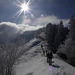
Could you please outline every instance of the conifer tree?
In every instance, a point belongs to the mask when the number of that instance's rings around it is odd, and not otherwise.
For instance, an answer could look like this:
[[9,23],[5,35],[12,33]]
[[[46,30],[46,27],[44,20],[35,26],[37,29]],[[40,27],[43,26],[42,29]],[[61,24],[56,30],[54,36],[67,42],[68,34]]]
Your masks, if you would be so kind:
[[46,41],[47,39],[48,47],[51,48],[49,49],[53,51],[54,49],[54,42],[55,36],[57,32],[57,27],[58,29],[57,25],[54,24],[54,25],[50,23],[48,25],[47,23],[46,30]]
[[55,53],[57,51],[58,47],[59,46],[62,41],[63,43],[63,35],[64,37],[63,31],[64,29],[63,22],[61,21],[58,27],[58,31],[56,35],[54,44],[55,46]]
[[63,53],[67,55],[68,59],[67,59],[69,63],[73,65],[74,67],[75,65],[75,22],[74,17],[75,16],[71,15],[69,25],[70,23],[70,31],[69,36],[65,41],[64,45],[61,45],[57,52],[59,54]]
[[70,27],[70,38],[73,40],[75,40],[75,22],[73,14],[72,14],[70,18],[70,23],[69,21]]

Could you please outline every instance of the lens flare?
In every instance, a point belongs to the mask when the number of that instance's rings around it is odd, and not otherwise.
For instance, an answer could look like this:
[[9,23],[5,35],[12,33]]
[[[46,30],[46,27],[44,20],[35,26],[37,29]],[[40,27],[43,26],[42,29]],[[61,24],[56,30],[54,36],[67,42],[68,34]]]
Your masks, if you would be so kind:
[[29,10],[29,5],[24,3],[24,4],[21,5],[22,11],[26,12],[27,11]]
[[52,71],[52,68],[49,67],[49,71]]
[[18,2],[17,6],[21,8],[20,9],[15,15],[17,15],[17,19],[23,12],[26,17],[26,14],[30,13],[30,9],[29,6],[31,2],[31,0],[30,0],[27,2],[24,1],[23,3],[19,1]]

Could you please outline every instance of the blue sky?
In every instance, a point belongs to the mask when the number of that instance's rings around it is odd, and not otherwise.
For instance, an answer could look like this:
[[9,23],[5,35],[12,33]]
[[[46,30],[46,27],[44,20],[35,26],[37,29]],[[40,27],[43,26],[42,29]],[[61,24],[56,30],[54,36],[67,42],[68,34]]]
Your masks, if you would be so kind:
[[[26,24],[27,23],[31,25],[32,25],[33,22],[38,19],[42,17],[46,18],[47,17],[51,16],[55,16],[59,18],[60,19],[69,19],[69,18],[72,13],[75,14],[75,10],[74,12],[75,8],[75,0],[33,0],[29,1],[32,3],[29,5],[30,10],[31,9],[30,11],[31,12],[26,14],[26,18],[25,18],[23,13],[18,17],[17,18],[18,14],[16,16],[16,13],[21,9],[18,5],[17,7],[18,1],[19,1],[23,3],[25,1],[23,0],[0,0],[0,22],[10,22],[19,24],[24,23]],[[26,3],[28,0],[25,0]]]
[[[31,7],[31,13],[36,17],[34,18],[40,17],[41,13],[42,14],[46,16],[53,15],[60,17],[58,18],[69,18],[69,16],[73,13],[74,14],[75,13],[74,9],[75,11],[75,7],[74,3],[75,5],[75,0],[31,0],[30,9]],[[14,22],[14,21],[15,17],[13,17],[15,13],[16,14],[20,9],[21,8],[17,6],[17,4],[18,0],[4,0],[0,1],[0,22],[5,21],[9,21]],[[16,23],[20,23],[20,21],[22,18],[22,16],[25,16],[23,14],[19,16],[19,18],[15,21]],[[23,2],[23,0],[21,0],[19,1]],[[28,0],[24,0],[26,1]]]
[[[55,24],[59,24],[61,20],[63,21],[65,27],[68,24],[70,16],[72,13],[75,15],[75,0],[30,0],[30,5],[29,5],[29,8],[30,8],[29,12],[26,12],[25,16],[24,13],[23,13],[19,15],[19,13],[18,14],[15,14],[21,10],[21,7],[20,6],[18,6],[18,1],[20,1],[22,3],[24,2],[24,0],[0,0],[0,36],[2,36],[2,39],[4,37],[5,40],[7,36],[7,38],[10,38],[15,36],[16,37],[16,35],[22,34],[23,32],[25,32],[25,31],[31,31],[31,30],[35,30],[38,29],[47,25],[48,23],[51,23],[54,24],[55,23]],[[28,2],[29,0],[25,0],[25,2]],[[19,16],[18,15],[19,15]],[[8,33],[8,34],[7,33]]]

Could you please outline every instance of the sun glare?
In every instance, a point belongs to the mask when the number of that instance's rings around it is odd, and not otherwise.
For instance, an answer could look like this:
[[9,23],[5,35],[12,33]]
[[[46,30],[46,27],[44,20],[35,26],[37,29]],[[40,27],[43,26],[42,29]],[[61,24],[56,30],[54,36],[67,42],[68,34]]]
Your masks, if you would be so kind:
[[24,10],[24,13],[29,10],[29,8],[28,4],[25,4],[25,3],[21,5],[22,13]]
[[15,15],[19,15],[16,17],[18,18],[23,12],[26,17],[26,14],[30,13],[30,10],[29,5],[31,4],[31,0],[30,0],[27,2],[24,1],[23,3],[19,1],[18,2],[17,6],[18,6],[22,9],[18,11]]

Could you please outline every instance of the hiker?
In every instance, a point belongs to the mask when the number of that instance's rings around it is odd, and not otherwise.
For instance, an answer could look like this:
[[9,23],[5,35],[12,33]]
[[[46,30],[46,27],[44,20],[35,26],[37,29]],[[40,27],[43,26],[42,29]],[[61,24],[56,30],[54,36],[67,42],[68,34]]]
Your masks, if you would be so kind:
[[46,52],[46,57],[47,55],[48,50],[46,50],[45,54]]
[[45,51],[42,44],[41,45],[42,50],[44,56],[45,55]]
[[49,51],[47,54],[47,63],[49,63]]
[[53,56],[52,52],[53,51],[47,53],[47,62],[50,64],[48,65],[52,65],[52,60]]
[[43,45],[41,43],[41,47],[43,51]]
[[47,56],[47,54],[49,50],[49,48],[47,48],[45,52],[46,54],[46,58]]
[[45,57],[45,50],[43,50],[43,54]]

